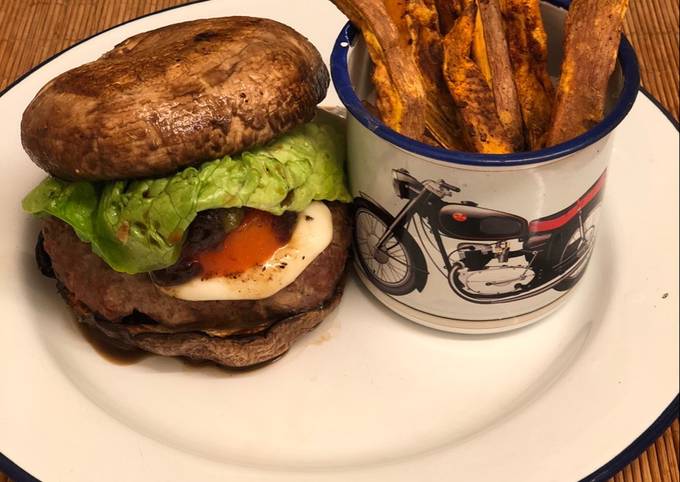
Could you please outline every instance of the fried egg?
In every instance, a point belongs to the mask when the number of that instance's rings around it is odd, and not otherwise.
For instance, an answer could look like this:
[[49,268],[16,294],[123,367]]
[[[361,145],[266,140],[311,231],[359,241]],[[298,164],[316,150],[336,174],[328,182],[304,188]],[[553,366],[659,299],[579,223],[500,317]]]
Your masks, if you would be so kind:
[[[324,203],[315,201],[297,215],[297,219],[290,238],[286,244],[279,247],[274,246],[274,251],[266,260],[257,262],[247,267],[239,266],[239,272],[223,275],[200,276],[178,285],[167,287],[158,287],[163,293],[179,299],[193,301],[226,300],[256,300],[270,297],[293,282],[331,242],[333,234],[332,216],[330,210]],[[255,231],[245,242],[261,252],[272,247],[271,234]],[[243,262],[243,255],[235,263]]]

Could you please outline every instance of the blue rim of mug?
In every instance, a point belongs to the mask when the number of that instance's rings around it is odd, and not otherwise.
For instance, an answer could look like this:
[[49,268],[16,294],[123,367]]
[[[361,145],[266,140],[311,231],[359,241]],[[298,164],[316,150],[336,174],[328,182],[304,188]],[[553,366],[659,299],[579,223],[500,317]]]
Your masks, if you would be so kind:
[[[493,167],[516,166],[536,164],[566,156],[583,149],[608,135],[626,116],[634,104],[640,85],[640,76],[638,63],[634,50],[622,33],[618,53],[618,59],[623,76],[623,86],[615,105],[602,121],[583,134],[566,142],[551,147],[538,150],[506,154],[486,154],[452,151],[428,145],[402,135],[388,127],[368,111],[355,91],[350,78],[348,67],[348,54],[353,41],[358,31],[349,21],[343,28],[336,40],[331,56],[331,74],[338,96],[347,109],[363,126],[390,143],[415,154],[440,161],[471,166]],[[548,0],[548,3],[567,10],[570,0]]]

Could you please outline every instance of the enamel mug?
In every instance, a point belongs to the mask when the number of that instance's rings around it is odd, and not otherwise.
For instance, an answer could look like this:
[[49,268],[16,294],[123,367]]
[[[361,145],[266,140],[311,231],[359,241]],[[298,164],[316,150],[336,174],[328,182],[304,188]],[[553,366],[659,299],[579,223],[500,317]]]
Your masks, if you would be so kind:
[[[371,100],[374,94],[370,76],[371,64],[362,38],[351,24],[347,24],[338,37],[331,59],[332,76],[339,95],[348,112],[348,168],[350,187],[354,200],[354,263],[360,279],[375,297],[396,313],[426,326],[457,333],[493,333],[520,327],[541,319],[559,306],[584,274],[596,239],[598,220],[603,199],[614,130],[631,109],[639,88],[639,70],[633,49],[623,36],[619,47],[617,67],[610,82],[609,103],[605,119],[583,135],[559,145],[535,151],[503,155],[490,155],[449,151],[408,139],[385,126],[365,108],[361,100]],[[543,21],[548,35],[548,68],[551,76],[559,77],[566,4],[556,1],[542,4]]]

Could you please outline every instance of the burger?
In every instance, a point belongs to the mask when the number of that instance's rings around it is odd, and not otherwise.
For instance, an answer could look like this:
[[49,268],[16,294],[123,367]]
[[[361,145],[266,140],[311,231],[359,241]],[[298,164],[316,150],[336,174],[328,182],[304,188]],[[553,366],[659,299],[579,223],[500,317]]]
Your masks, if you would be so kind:
[[23,199],[23,209],[43,220],[35,252],[41,272],[56,279],[58,289],[80,322],[88,324],[119,345],[163,355],[208,360],[228,367],[248,367],[283,355],[295,340],[318,325],[340,301],[350,238],[344,165],[345,145],[341,123],[316,109],[329,87],[329,74],[317,50],[298,32],[273,20],[245,17],[230,17],[183,22],[131,37],[95,61],[63,73],[42,88],[24,112],[21,125],[22,144],[29,157],[50,175]]

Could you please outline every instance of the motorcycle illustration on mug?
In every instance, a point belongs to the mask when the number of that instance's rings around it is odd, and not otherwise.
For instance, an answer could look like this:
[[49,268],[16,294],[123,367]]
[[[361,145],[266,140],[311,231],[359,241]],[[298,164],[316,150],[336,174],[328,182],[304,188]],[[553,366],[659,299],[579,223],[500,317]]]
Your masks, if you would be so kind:
[[[419,181],[403,168],[393,171],[393,186],[397,196],[408,201],[399,212],[394,216],[363,193],[355,200],[355,218],[354,243],[356,255],[364,273],[374,285],[386,293],[399,296],[424,289],[429,275],[425,254],[440,273],[446,277],[452,290],[463,299],[477,303],[500,303],[524,299],[549,290],[566,291],[581,278],[595,240],[595,229],[606,173],[582,196],[571,205],[558,213],[529,222],[520,216],[479,206],[471,201],[445,202],[446,198],[460,192],[459,188],[441,180]],[[449,253],[442,238],[453,238],[459,242]],[[409,232],[412,225],[419,242]]]

